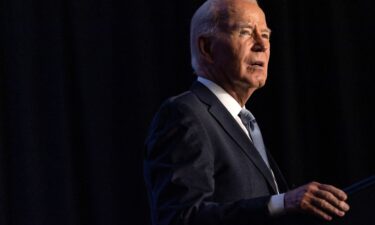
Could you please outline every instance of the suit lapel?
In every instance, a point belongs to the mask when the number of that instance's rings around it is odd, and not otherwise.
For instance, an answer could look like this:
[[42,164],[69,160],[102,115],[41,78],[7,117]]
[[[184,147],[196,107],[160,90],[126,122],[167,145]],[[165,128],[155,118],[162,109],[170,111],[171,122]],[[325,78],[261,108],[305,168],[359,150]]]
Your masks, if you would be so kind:
[[276,162],[268,151],[267,150],[267,154],[270,165],[273,171],[277,182],[279,187],[280,192],[285,192],[289,190],[289,187],[285,179],[278,166]]
[[263,175],[269,184],[273,189],[276,194],[276,188],[270,171],[258,152],[253,145],[247,136],[232,116],[224,106],[212,92],[207,88],[199,82],[195,82],[190,90],[197,95],[199,99],[209,105],[209,109],[210,114],[214,117],[223,128],[230,137],[238,144],[240,148],[245,154],[255,165]]

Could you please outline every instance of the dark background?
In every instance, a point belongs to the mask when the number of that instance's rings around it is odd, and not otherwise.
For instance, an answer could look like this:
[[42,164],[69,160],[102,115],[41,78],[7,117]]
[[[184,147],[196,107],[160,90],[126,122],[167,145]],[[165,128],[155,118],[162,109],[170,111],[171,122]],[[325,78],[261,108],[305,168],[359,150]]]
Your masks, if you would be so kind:
[[[195,77],[190,66],[189,39],[189,25],[191,16],[202,0],[185,1],[59,0],[3,0],[1,4],[0,125],[0,225],[46,225],[117,224],[148,225],[149,212],[142,174],[142,151],[148,125],[161,102],[166,98],[188,89]],[[272,30],[272,51],[267,86],[253,95],[248,104],[260,123],[266,143],[280,165],[290,185],[299,185],[315,180],[343,187],[375,173],[374,155],[375,95],[374,91],[375,73],[374,53],[375,47],[375,3],[366,0],[318,1],[283,0],[271,1],[262,0],[260,4],[267,15],[268,23]]]

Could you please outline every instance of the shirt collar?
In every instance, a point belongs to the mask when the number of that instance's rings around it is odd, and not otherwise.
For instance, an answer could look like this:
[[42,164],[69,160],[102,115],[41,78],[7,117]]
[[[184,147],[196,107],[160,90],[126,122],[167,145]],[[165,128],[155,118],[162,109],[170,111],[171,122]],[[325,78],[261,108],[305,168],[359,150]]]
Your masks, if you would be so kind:
[[207,79],[200,76],[198,76],[197,81],[201,83],[207,87],[219,100],[230,113],[234,118],[237,118],[242,108],[238,102],[228,93],[221,87],[215,83],[210,80]]

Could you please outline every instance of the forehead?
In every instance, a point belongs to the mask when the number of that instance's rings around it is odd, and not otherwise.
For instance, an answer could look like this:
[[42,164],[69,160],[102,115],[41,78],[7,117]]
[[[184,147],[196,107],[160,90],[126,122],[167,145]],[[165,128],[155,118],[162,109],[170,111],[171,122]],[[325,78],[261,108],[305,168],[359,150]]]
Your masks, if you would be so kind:
[[225,12],[226,16],[224,17],[225,19],[223,22],[225,21],[226,25],[229,25],[230,27],[242,25],[256,25],[260,27],[267,28],[267,25],[265,15],[261,8],[256,4],[251,2],[240,0],[238,1],[234,1],[226,7]]

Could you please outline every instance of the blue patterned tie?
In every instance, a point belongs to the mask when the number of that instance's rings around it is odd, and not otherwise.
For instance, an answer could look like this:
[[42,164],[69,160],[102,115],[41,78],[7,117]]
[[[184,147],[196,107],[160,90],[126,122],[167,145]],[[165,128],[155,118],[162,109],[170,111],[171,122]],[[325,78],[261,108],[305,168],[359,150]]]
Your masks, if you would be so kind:
[[265,147],[261,133],[258,125],[254,117],[251,112],[246,109],[242,109],[239,114],[239,118],[240,117],[243,124],[244,124],[248,131],[252,141],[262,158],[269,168],[269,164],[267,156]]
[[279,193],[279,191],[277,183],[275,177],[271,168],[269,164],[265,146],[263,140],[261,132],[257,123],[254,116],[253,116],[251,112],[246,109],[242,109],[239,114],[239,118],[240,117],[242,122],[245,126],[249,133],[250,137],[251,140],[265,163],[270,170],[271,173],[276,187],[277,193]]

